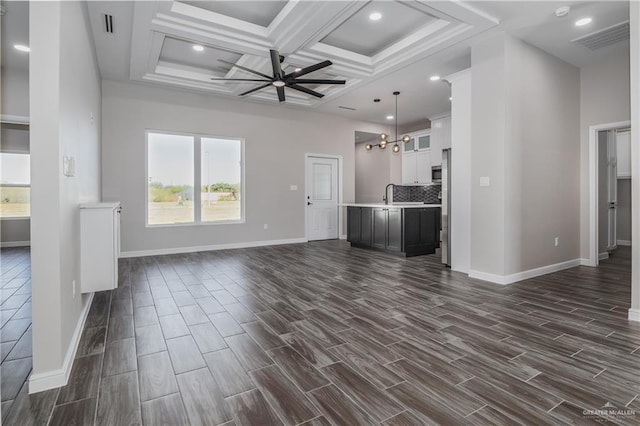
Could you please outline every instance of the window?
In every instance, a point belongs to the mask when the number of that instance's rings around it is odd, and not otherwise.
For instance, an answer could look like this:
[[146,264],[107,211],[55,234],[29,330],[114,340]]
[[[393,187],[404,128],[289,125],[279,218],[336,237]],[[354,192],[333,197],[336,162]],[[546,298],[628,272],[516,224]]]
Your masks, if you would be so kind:
[[208,136],[147,132],[147,175],[148,183],[147,222],[148,226],[181,224],[234,223],[243,222],[243,188],[242,175],[243,141],[239,139],[220,138]]
[[15,218],[30,217],[30,154],[4,153],[0,153],[0,218]]

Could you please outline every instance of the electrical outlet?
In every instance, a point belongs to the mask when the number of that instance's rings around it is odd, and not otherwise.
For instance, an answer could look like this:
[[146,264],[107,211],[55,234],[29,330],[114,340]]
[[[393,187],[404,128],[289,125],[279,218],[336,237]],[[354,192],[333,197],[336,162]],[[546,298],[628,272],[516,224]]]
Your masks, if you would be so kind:
[[556,247],[559,246],[559,237],[555,237],[554,242],[554,243]]
[[268,224],[264,224],[264,230],[267,230],[268,228]]
[[76,290],[77,292],[76,285],[76,280],[72,280],[73,298],[77,297],[76,296]]

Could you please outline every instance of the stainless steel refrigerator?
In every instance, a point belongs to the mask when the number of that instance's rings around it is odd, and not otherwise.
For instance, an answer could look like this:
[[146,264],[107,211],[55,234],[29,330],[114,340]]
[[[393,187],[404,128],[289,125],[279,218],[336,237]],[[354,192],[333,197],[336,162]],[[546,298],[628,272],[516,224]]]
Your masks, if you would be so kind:
[[451,221],[451,148],[442,150],[442,168],[441,197],[441,210],[442,214],[441,223],[441,249],[442,263],[450,267],[451,265],[451,231],[450,227]]

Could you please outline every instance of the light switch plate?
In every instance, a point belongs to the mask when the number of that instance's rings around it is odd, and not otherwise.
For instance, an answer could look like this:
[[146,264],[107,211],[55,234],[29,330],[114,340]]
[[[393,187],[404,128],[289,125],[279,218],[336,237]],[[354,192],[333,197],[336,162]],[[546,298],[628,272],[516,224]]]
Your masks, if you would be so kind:
[[63,173],[65,176],[72,177],[75,175],[75,158],[71,156],[64,156],[63,159]]
[[483,176],[485,177],[480,177],[480,179],[479,183],[481,187],[489,187],[490,185],[490,177],[488,176]]

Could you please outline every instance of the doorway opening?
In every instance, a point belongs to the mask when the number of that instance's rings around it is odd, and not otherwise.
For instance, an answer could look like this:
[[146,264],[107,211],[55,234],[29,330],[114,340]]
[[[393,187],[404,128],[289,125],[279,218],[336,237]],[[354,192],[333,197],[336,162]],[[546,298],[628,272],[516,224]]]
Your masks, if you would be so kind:
[[601,260],[608,258],[610,254],[617,250],[619,246],[631,246],[631,173],[630,122],[626,121],[599,125],[590,127],[590,237],[589,266],[597,266]]

